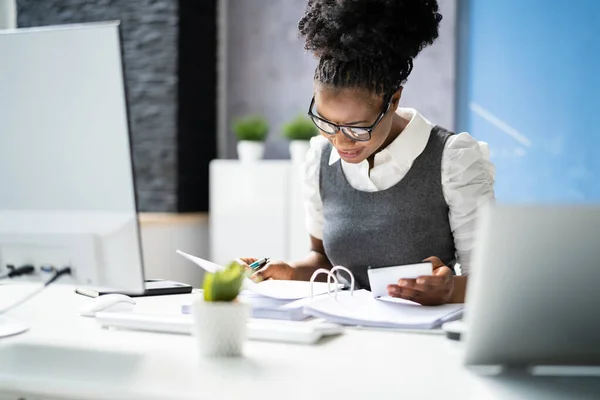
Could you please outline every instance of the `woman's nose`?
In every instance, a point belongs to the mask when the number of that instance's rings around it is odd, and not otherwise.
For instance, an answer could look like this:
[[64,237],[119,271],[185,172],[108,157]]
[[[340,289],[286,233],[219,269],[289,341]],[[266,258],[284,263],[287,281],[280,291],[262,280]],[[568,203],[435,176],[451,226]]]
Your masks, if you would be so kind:
[[354,146],[355,142],[347,137],[341,130],[338,130],[334,136],[332,141],[334,145],[340,146],[346,148],[348,148]]

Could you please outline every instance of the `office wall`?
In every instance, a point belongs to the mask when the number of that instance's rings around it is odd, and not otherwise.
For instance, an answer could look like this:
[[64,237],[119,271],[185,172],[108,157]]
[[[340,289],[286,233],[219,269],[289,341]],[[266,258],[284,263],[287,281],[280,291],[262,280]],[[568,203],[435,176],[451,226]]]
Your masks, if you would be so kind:
[[596,120],[600,107],[598,66],[600,62],[600,2],[593,0],[555,0],[550,3],[543,0],[530,0],[476,1],[461,2],[461,51],[466,61],[460,66],[459,117],[460,128],[471,131],[477,138],[489,142],[493,160],[497,167],[497,198],[504,202],[584,202],[600,200],[600,185],[597,177],[600,172],[600,131]]
[[236,157],[236,141],[232,135],[230,122],[232,118],[248,113],[260,113],[266,115],[272,125],[266,152],[266,158],[281,158],[287,156],[287,145],[279,138],[281,125],[288,119],[304,111],[310,101],[312,77],[316,61],[304,53],[301,42],[297,36],[297,23],[303,14],[305,1],[257,0],[227,0],[227,39],[225,43],[227,55],[227,118],[229,131],[227,141],[227,158]]
[[[230,121],[233,117],[249,113],[262,113],[271,121],[272,127],[266,150],[266,158],[288,158],[287,142],[280,138],[281,126],[286,120],[306,111],[312,92],[312,80],[316,61],[303,51],[303,43],[297,36],[297,23],[304,13],[306,1],[256,0],[221,0],[221,4],[227,9],[222,35],[227,39],[219,45],[226,46],[226,126],[220,137],[223,158],[236,158],[236,140],[231,131]],[[455,37],[456,0],[441,0],[440,5],[443,18],[439,40],[432,46],[424,50],[415,62],[415,67],[406,87],[402,105],[417,108],[432,121],[454,129],[455,67],[456,60]]]
[[137,186],[140,209],[144,211],[176,211],[177,203],[176,125],[178,2],[170,0],[56,0],[50,1],[18,0],[18,26],[23,27],[111,20],[120,19],[122,24],[126,72]]

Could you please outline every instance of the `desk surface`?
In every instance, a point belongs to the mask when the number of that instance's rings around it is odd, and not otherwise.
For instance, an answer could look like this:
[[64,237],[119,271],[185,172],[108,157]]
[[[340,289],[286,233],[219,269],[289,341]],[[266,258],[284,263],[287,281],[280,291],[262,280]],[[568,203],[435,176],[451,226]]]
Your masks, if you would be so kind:
[[[0,340],[0,399],[16,398],[5,395],[22,393],[44,395],[43,399],[239,399],[243,398],[278,399],[364,398],[459,399],[600,399],[600,378],[498,377],[477,375],[461,366],[461,345],[438,335],[349,329],[344,335],[313,346],[249,341],[243,359],[201,359],[197,354],[194,338],[189,336],[101,329],[93,319],[80,317],[77,310],[90,299],[73,294],[73,287],[56,285],[8,315],[31,325],[29,333]],[[137,298],[136,312],[178,314],[180,305],[189,302],[189,295]],[[0,286],[0,305],[32,288],[20,285]]]

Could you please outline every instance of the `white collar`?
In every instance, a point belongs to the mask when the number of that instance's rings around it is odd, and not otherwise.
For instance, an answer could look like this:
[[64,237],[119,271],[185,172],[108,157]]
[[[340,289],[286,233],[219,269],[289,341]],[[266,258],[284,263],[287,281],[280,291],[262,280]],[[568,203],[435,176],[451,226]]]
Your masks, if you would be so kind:
[[[428,141],[433,124],[430,122],[414,109],[410,108],[398,108],[396,113],[405,119],[410,121],[400,135],[390,144],[375,155],[374,165],[376,166],[382,163],[388,156],[394,162],[399,165],[412,165],[413,161],[422,153]],[[333,146],[330,155],[329,166],[341,159],[336,149]],[[345,166],[354,165],[360,165],[367,162],[367,159],[358,164],[348,164],[342,160]]]

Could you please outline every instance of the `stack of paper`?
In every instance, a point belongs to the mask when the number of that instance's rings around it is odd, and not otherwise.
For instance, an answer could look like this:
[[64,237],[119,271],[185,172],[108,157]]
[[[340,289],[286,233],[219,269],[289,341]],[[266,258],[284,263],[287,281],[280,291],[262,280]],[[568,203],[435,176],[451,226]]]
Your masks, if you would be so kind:
[[449,304],[438,306],[422,306],[418,304],[391,298],[380,299],[374,298],[371,292],[364,290],[359,290],[352,293],[348,291],[338,293],[337,297],[331,296],[323,296],[311,302],[304,307],[304,313],[317,317],[323,318],[329,321],[345,325],[352,325],[387,328],[408,329],[433,329],[439,327],[445,322],[459,318],[462,314],[464,304]]
[[[254,294],[246,291],[239,296],[240,301],[249,303],[251,306],[251,318],[297,321],[301,321],[311,317],[304,313],[304,306],[312,300],[308,298],[290,301],[288,300],[273,299]],[[191,314],[191,305],[184,305],[182,308],[182,314]]]
[[312,300],[309,297],[291,301],[286,300],[272,299],[251,293],[250,295],[244,294],[240,296],[240,301],[247,301],[252,307],[252,317],[255,318],[286,320],[298,321],[311,317],[304,312],[304,306]]
[[[299,320],[306,319],[308,316],[304,314],[303,307],[310,301],[311,291],[311,283],[303,281],[294,281],[268,280],[258,283],[254,282],[250,279],[244,279],[244,291],[239,295],[239,300],[249,302],[252,306],[252,317],[257,318],[282,319],[285,320]],[[191,261],[208,272],[213,273],[224,268],[224,267],[198,257],[177,250],[177,253]],[[312,285],[312,295],[317,296],[335,290],[335,285],[322,282],[314,282]],[[337,287],[342,289],[342,284]]]

